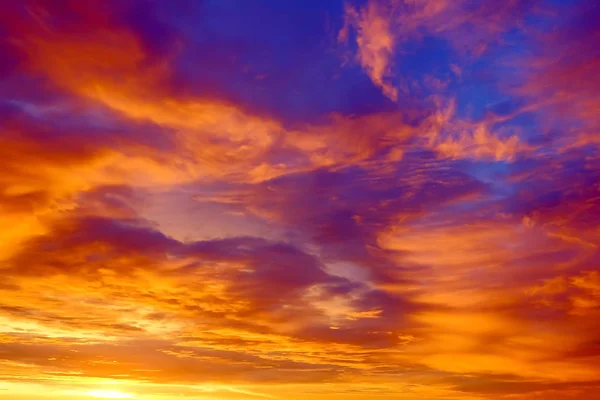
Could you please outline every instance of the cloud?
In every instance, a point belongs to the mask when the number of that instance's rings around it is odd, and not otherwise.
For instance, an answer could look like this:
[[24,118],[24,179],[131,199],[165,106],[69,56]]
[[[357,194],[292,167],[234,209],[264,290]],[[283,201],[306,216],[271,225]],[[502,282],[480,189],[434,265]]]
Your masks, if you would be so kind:
[[[399,92],[411,97],[414,88],[422,85],[426,87],[436,80],[432,76],[424,75],[422,83],[402,77],[399,73],[402,69],[402,57],[408,56],[415,48],[406,49],[407,45],[433,37],[438,38],[448,43],[460,58],[476,59],[486,52],[488,48],[502,40],[502,35],[511,29],[518,29],[523,19],[533,8],[534,2],[518,0],[506,2],[500,7],[474,3],[469,1],[393,0],[370,0],[360,6],[355,6],[348,2],[345,6],[343,27],[338,31],[338,42],[347,45],[352,38],[356,43],[356,59],[374,84],[379,87],[384,95],[393,101],[397,101]],[[446,85],[433,85],[443,87]]]
[[[596,12],[591,3],[563,5],[521,0],[492,5],[468,1],[373,1],[319,5],[318,12],[303,14],[293,2],[229,10],[213,3],[138,6],[114,1],[89,6],[68,0],[50,3],[31,1],[8,7],[2,17],[0,49],[10,58],[1,62],[0,141],[0,377],[10,396],[21,398],[39,392],[58,396],[87,393],[101,383],[119,382],[138,396],[307,398],[335,399],[345,395],[466,400],[588,397],[598,389],[599,209],[595,64]],[[339,67],[338,53],[329,48],[337,35],[338,44],[348,45],[362,71]],[[385,98],[359,88],[365,82],[383,92]],[[282,23],[292,14],[297,24]]]
[[338,36],[339,41],[348,42],[350,29],[356,29],[357,59],[376,86],[380,87],[384,95],[394,101],[398,100],[398,89],[391,84],[388,79],[391,74],[390,67],[395,48],[396,39],[392,30],[392,22],[389,16],[390,9],[382,4],[375,2],[371,2],[358,10],[347,4],[345,11],[345,24]]

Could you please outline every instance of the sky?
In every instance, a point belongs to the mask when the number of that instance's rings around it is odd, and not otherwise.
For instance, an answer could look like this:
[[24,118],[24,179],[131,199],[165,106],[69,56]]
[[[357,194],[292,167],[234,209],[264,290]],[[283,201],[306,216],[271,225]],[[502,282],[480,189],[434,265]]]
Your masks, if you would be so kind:
[[97,0],[24,0],[2,3],[0,19],[0,400],[90,400],[94,399],[193,400],[308,399],[323,400],[535,400],[600,399],[600,22],[600,4],[594,0],[324,0]]

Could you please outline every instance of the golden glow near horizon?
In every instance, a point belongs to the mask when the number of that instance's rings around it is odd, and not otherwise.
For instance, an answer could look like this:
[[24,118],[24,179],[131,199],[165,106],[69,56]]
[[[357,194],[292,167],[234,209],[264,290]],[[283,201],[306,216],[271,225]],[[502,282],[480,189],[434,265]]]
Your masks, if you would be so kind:
[[96,398],[111,399],[130,399],[135,398],[135,394],[127,393],[121,391],[115,390],[110,390],[96,389],[94,390],[90,390],[87,394],[88,396]]
[[351,0],[313,1],[138,1],[23,0],[3,3],[0,19],[0,400],[134,399],[139,400],[246,400],[250,399],[381,400],[600,400],[600,74],[600,9],[594,1]]

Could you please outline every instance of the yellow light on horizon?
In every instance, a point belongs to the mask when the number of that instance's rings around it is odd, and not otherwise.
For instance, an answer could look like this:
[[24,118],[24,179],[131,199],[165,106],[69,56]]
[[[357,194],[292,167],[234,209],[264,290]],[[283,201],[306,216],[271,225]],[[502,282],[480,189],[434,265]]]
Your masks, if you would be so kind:
[[106,399],[131,399],[135,397],[135,395],[115,390],[92,390],[87,393],[90,397]]

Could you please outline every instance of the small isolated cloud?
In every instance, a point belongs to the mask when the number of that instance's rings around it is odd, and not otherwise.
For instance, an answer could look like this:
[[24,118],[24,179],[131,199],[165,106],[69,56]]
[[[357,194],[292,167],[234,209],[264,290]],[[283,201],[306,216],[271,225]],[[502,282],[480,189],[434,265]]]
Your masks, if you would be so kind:
[[350,5],[345,6],[345,23],[338,35],[339,42],[348,42],[351,30],[355,31],[355,38],[358,49],[356,56],[358,62],[371,79],[373,83],[381,89],[384,95],[394,101],[398,99],[398,89],[390,82],[392,77],[391,67],[394,55],[396,43],[394,28],[394,23],[390,14],[391,8],[383,3],[372,1],[366,5],[357,9]]

